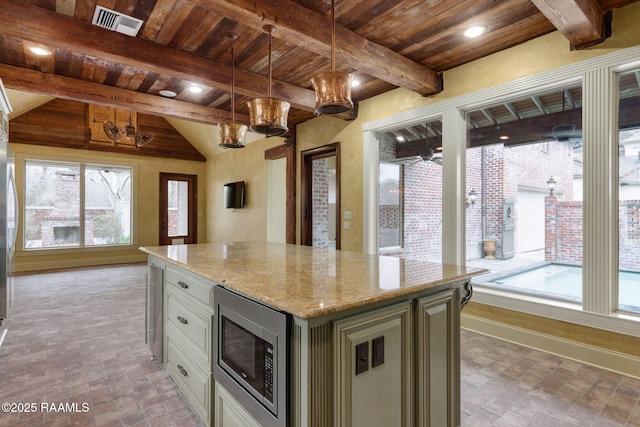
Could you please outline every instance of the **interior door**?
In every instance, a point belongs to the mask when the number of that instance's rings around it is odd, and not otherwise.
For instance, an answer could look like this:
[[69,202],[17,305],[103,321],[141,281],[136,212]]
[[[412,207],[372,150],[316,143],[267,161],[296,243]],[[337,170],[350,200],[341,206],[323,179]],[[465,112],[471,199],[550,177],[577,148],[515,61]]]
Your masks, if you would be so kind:
[[197,176],[193,175],[164,173],[160,173],[160,224],[159,237],[160,245],[181,244],[190,244],[197,243]]

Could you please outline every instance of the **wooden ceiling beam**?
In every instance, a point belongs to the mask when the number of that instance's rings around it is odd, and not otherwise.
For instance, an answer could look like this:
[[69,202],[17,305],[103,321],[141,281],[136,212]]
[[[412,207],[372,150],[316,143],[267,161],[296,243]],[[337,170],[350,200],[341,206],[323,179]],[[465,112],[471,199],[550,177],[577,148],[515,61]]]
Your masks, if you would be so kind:
[[572,47],[576,49],[582,49],[600,43],[610,36],[611,28],[611,14],[606,14],[601,10],[597,0],[530,0],[545,16],[569,41]]
[[[330,18],[318,14],[290,0],[190,0],[195,4],[199,5],[250,27],[259,29],[266,24],[274,24],[278,30],[272,36],[328,58],[331,54],[332,23]],[[443,88],[441,75],[389,49],[368,40],[348,29],[335,25],[335,55],[336,61],[394,85],[406,88],[425,96],[441,92]]]
[[[18,90],[70,100],[102,105],[110,107],[136,111],[158,116],[170,117],[208,124],[215,124],[231,121],[231,112],[224,110],[207,107],[161,97],[113,87],[109,87],[99,84],[12,66],[0,64],[0,75],[5,86],[11,89]],[[249,123],[249,117],[244,115],[236,114],[236,121]]]
[[[17,0],[5,0],[0,10],[0,33],[62,49],[76,51],[117,63],[164,75],[175,77],[226,91],[231,91],[231,67],[190,53],[174,49],[142,39],[129,36],[101,28],[95,25],[38,7],[25,4]],[[272,86],[272,95],[289,102],[293,107],[311,112],[315,110],[315,91],[275,80]],[[263,97],[268,83],[267,77],[236,68],[235,73],[235,90],[239,93],[252,97]]]

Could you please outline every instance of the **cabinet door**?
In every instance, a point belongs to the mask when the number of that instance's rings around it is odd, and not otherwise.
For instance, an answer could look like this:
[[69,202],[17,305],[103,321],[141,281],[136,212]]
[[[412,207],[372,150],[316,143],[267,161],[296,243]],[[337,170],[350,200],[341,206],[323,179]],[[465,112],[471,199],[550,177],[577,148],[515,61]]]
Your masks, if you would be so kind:
[[418,300],[416,317],[417,387],[416,403],[417,407],[417,426],[460,426],[460,333],[459,318],[460,314],[459,291],[452,290]]
[[215,383],[215,391],[214,426],[217,427],[261,427],[246,410],[235,400],[231,394],[218,383]]
[[[400,304],[344,319],[335,323],[334,329],[336,360],[336,377],[334,383],[335,409],[335,426],[354,427],[399,427],[412,425],[412,341],[411,302],[405,302]],[[361,353],[366,348],[366,354]]]

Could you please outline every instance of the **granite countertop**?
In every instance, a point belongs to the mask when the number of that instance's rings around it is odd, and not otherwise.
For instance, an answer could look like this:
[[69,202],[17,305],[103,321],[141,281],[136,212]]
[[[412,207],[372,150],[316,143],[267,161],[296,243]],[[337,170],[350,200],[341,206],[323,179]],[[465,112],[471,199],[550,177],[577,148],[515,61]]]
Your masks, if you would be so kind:
[[301,318],[311,318],[426,290],[444,288],[450,283],[467,279],[488,272],[483,269],[351,252],[312,248],[307,246],[262,242],[236,242],[232,243],[212,243],[189,245],[175,245],[139,248],[143,251],[252,298]]

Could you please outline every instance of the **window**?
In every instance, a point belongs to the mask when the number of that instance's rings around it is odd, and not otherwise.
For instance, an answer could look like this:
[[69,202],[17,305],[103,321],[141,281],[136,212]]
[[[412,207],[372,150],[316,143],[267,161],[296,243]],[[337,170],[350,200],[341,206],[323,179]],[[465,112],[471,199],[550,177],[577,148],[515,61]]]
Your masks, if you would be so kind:
[[401,193],[402,171],[402,166],[398,164],[380,163],[379,178],[379,246],[381,253],[402,249],[402,200]]
[[578,303],[582,302],[582,278],[583,210],[581,193],[574,193],[574,186],[582,187],[581,85],[577,85],[543,92],[475,109],[467,113],[468,132],[467,167],[467,194],[474,190],[478,195],[475,203],[467,207],[466,217],[467,231],[467,259],[469,265],[488,268],[493,274],[482,280],[483,285],[510,291],[526,293]]
[[25,167],[25,208],[24,217],[25,249],[39,249],[121,245],[131,245],[132,210],[131,205],[132,179],[132,169],[126,167],[82,164],[35,160],[27,160]]
[[442,122],[440,118],[383,131],[378,133],[379,148],[378,218],[378,250],[380,254],[390,255],[436,262],[442,262],[442,144],[441,140]]
[[618,152],[619,204],[619,275],[618,310],[640,313],[640,130],[631,112],[640,109],[640,92],[638,78],[640,71],[634,71],[619,75],[619,148]]

